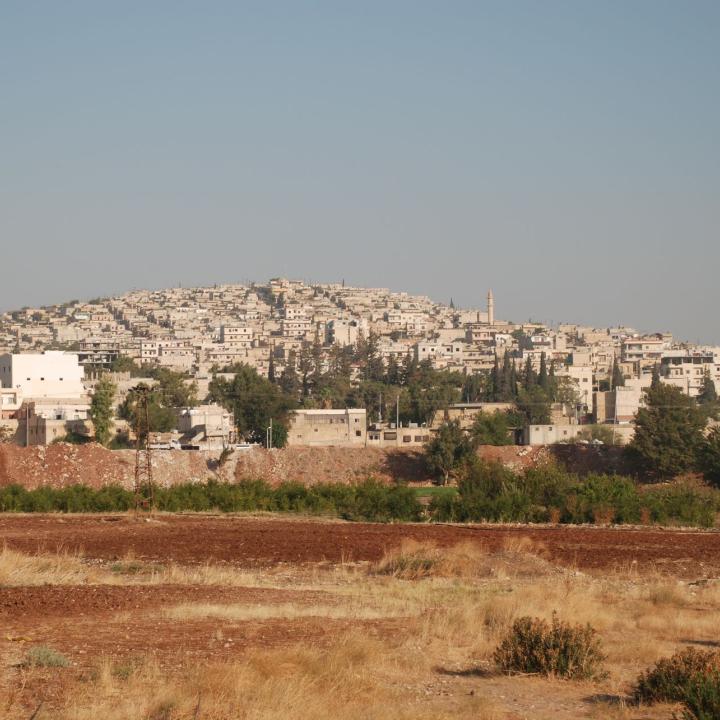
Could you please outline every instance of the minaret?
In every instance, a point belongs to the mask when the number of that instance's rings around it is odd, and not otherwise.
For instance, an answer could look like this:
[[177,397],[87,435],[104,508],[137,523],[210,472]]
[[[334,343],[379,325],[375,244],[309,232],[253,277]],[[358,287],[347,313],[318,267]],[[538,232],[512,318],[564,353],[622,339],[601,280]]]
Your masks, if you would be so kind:
[[494,300],[492,290],[489,290],[487,296],[487,314],[488,324],[493,325],[494,323]]

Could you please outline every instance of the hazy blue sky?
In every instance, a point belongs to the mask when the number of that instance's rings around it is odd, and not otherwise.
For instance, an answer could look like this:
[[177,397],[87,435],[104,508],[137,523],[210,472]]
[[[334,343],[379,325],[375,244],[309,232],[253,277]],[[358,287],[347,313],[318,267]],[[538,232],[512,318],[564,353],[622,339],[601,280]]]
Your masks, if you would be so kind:
[[720,237],[720,2],[602,1],[537,2],[425,1],[246,2],[0,0],[0,309],[151,287],[265,279],[276,275],[409,290],[466,306],[483,305],[487,287],[494,288],[498,317],[607,324],[623,322],[644,329],[667,329],[686,339],[720,342]]

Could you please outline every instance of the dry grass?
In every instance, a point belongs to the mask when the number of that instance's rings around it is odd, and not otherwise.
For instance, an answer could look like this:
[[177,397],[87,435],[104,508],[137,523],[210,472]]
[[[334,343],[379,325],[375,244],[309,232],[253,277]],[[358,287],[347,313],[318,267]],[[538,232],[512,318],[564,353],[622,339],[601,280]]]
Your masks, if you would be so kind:
[[51,584],[56,585],[77,585],[95,581],[99,574],[93,569],[83,563],[80,555],[76,553],[60,552],[52,554],[28,555],[14,551],[4,546],[0,552],[0,587],[39,585]]
[[[637,708],[625,703],[628,687],[640,671],[685,644],[718,641],[716,617],[720,607],[720,584],[711,582],[690,586],[665,576],[638,576],[634,568],[601,578],[549,565],[540,546],[514,541],[496,553],[469,543],[446,549],[409,542],[371,567],[345,565],[249,572],[229,566],[150,566],[128,556],[116,567],[90,564],[78,555],[62,554],[30,557],[4,549],[0,554],[0,584],[15,585],[109,583],[239,586],[323,590],[327,599],[315,605],[309,600],[264,605],[191,603],[150,610],[164,622],[207,623],[208,637],[231,624],[287,621],[287,646],[273,651],[249,647],[238,661],[183,664],[145,658],[133,663],[105,658],[84,658],[95,665],[91,680],[71,680],[71,669],[63,669],[63,701],[40,714],[37,719],[86,720],[102,716],[103,720],[191,720],[200,698],[199,720],[346,718],[353,719],[465,718],[495,720],[512,716],[566,720],[577,717],[629,719],[673,717],[668,708]],[[492,653],[517,617],[528,616],[550,620],[554,611],[567,623],[591,624],[599,633],[608,658],[609,679],[580,686],[493,675]],[[381,639],[348,630],[316,647],[298,646],[293,639],[293,623],[308,618],[341,619],[343,629],[355,622],[393,619],[394,636]],[[18,683],[15,675],[5,673],[5,689]],[[30,713],[11,715],[7,717],[27,718]]]
[[372,566],[371,571],[380,575],[389,575],[400,579],[413,580],[430,577],[460,578],[464,579],[526,577],[542,575],[552,571],[552,566],[542,557],[544,549],[527,538],[506,538],[501,551],[491,552],[487,547],[471,542],[464,542],[448,548],[441,548],[431,543],[405,539],[398,548],[388,553],[378,562]]
[[[175,720],[197,717],[206,720],[319,720],[342,717],[351,720],[365,718],[410,720],[455,717],[420,697],[412,697],[396,684],[405,674],[419,670],[417,658],[398,648],[356,633],[349,633],[325,649],[293,647],[287,649],[255,652],[244,662],[205,665],[169,682],[164,672],[152,660],[132,669],[129,675],[106,659],[99,666],[96,681],[66,703],[58,717],[64,720],[90,720],[101,716],[105,720],[138,720],[152,718]],[[467,716],[480,720],[499,720],[502,716],[488,700],[467,696]]]
[[291,603],[286,603],[267,605],[193,603],[180,605],[164,610],[164,616],[177,620],[190,620],[212,618],[238,622],[272,620],[277,619],[292,620],[302,618],[313,618],[371,620],[393,617],[408,617],[403,611],[395,612],[385,607],[374,607],[365,603],[357,603],[334,605],[302,605]]

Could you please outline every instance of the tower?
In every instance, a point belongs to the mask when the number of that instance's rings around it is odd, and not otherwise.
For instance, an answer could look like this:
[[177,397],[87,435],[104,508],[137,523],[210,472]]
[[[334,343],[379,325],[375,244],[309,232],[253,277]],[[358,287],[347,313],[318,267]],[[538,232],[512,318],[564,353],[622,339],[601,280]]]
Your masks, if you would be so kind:
[[494,323],[494,300],[492,290],[489,290],[487,296],[487,312],[488,324],[493,325]]

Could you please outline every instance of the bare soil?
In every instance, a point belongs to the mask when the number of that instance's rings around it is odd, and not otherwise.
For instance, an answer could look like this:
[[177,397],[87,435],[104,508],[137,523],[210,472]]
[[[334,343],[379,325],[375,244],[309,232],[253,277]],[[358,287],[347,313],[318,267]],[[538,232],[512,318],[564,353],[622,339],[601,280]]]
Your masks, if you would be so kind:
[[404,538],[432,542],[441,547],[454,545],[461,541],[477,542],[492,550],[500,549],[508,539],[527,538],[544,549],[544,556],[554,563],[587,571],[636,568],[640,571],[659,571],[685,578],[714,576],[720,574],[720,532],[655,528],[563,526],[453,525],[353,523],[331,520],[238,516],[159,515],[154,519],[136,519],[130,515],[0,515],[0,543],[25,553],[54,552],[58,550],[79,551],[86,557],[107,560],[123,558],[129,553],[145,561],[189,563],[227,563],[247,567],[265,567],[281,563],[296,564],[300,563],[376,561],[386,552],[398,546]]

